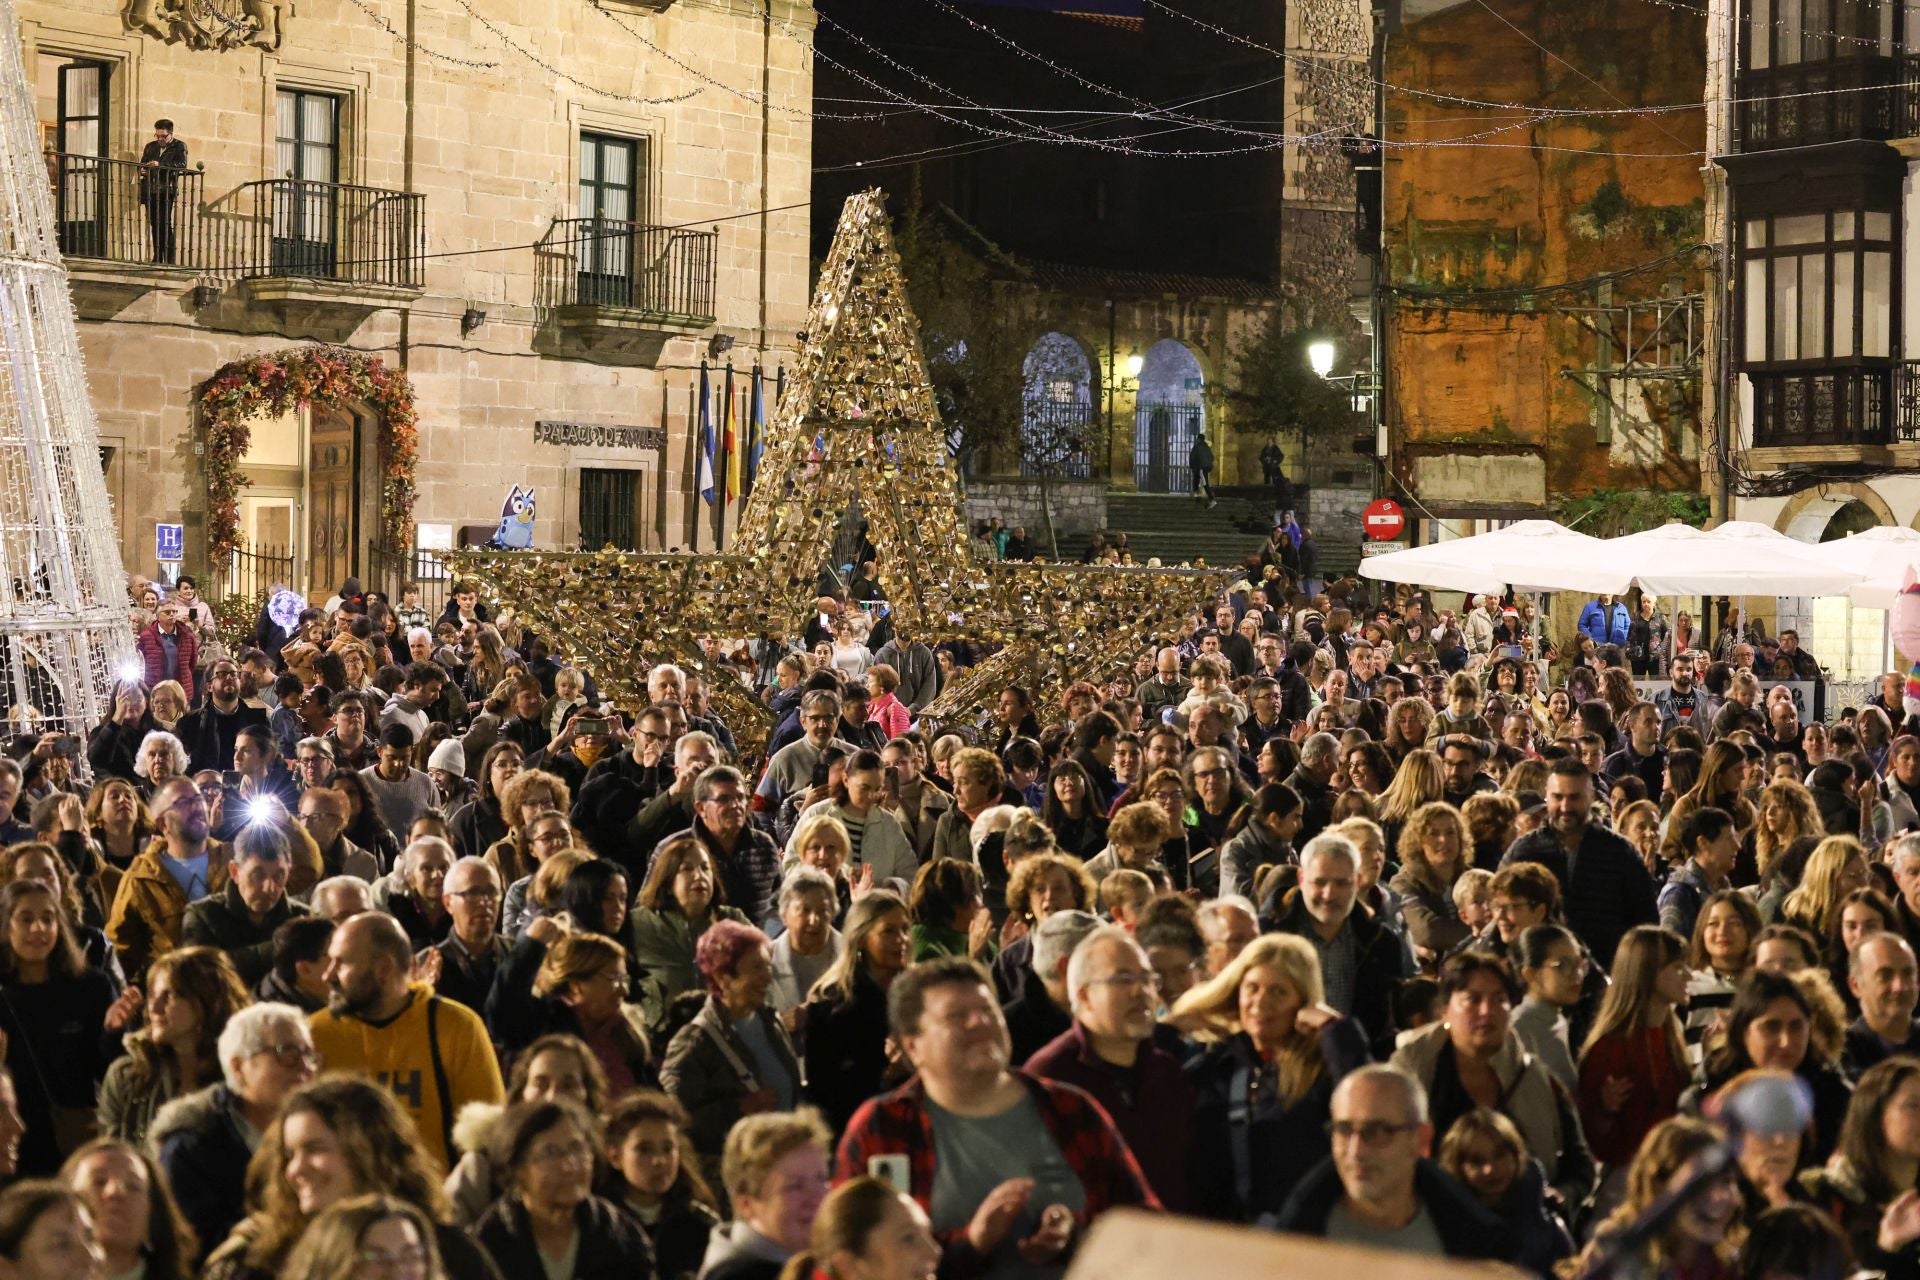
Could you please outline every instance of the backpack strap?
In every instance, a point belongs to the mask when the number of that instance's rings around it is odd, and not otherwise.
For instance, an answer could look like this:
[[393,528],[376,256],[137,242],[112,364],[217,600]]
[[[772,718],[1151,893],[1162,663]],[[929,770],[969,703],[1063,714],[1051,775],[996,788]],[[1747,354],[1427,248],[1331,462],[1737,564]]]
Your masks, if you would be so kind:
[[435,994],[428,998],[427,1025],[431,1066],[440,1104],[442,1136],[449,1159],[457,1149],[453,1133],[455,1108],[448,1077],[441,1053],[437,1026],[438,1014],[442,999]]

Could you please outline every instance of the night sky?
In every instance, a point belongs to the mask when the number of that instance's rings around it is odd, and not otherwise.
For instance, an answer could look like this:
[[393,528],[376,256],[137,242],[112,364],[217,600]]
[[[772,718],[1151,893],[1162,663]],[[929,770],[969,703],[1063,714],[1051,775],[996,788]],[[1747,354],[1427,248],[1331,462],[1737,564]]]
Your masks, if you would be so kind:
[[1101,13],[1142,17],[1145,7],[1141,0],[961,0],[970,7],[1004,7],[1088,13]]

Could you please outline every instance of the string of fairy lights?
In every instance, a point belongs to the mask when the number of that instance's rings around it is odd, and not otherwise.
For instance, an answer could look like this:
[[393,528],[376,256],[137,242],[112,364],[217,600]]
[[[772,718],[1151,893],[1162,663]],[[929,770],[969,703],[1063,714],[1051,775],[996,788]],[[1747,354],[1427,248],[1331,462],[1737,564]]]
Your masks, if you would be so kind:
[[[796,118],[874,122],[909,113],[925,114],[994,143],[1028,142],[1090,148],[1133,157],[1192,159],[1251,154],[1290,146],[1343,145],[1356,140],[1353,129],[1330,128],[1303,133],[1270,131],[1230,120],[1187,115],[1177,107],[1140,100],[1033,51],[941,0],[925,0],[1016,54],[1086,88],[1129,104],[1127,110],[1009,107],[980,102],[943,85],[822,14],[816,16],[870,56],[941,100],[924,102],[821,50],[784,18],[776,24],[785,39],[878,94],[879,101],[839,100],[840,105],[886,105],[887,110],[847,112],[786,106],[700,70],[594,0],[583,2],[696,81],[696,87],[660,97],[612,90],[577,77],[517,39],[468,0],[452,1],[507,50],[563,82],[603,99],[654,106],[687,102],[710,88]],[[1468,133],[1441,138],[1366,140],[1385,149],[1475,148],[1594,154],[1593,148],[1493,141],[1501,134],[1564,118],[1650,116],[1705,109],[1729,100],[1612,107],[1550,107],[1446,93],[1375,79],[1360,62],[1287,52],[1194,15],[1161,0],[1142,0],[1143,4],[1229,42],[1308,68],[1311,73],[1398,95],[1480,109],[1519,112],[1518,118]],[[399,30],[367,0],[349,0],[377,28],[434,61],[475,70],[495,69],[499,63],[447,54]],[[1203,148],[1139,145],[1187,130],[1251,139],[1241,145]],[[1842,86],[1733,98],[1735,105],[1873,92],[1872,87]],[[1110,120],[1160,127],[1111,136],[1086,132],[1094,124]],[[1803,38],[1876,46],[1882,42],[1842,33],[1795,30]],[[1605,153],[1626,158],[1690,158],[1705,155],[1703,150]],[[1683,0],[1641,0],[1645,3],[1705,17],[1708,11]],[[1082,123],[1063,129],[1044,123],[1044,116],[1070,114]],[[913,156],[873,157],[873,168]],[[977,113],[1001,123],[987,124],[967,118]]]

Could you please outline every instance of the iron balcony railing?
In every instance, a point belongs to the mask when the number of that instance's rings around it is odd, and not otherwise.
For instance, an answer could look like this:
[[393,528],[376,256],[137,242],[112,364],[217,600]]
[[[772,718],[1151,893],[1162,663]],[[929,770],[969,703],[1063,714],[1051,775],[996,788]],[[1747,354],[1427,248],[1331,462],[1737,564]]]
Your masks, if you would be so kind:
[[594,307],[627,310],[678,323],[705,325],[714,321],[718,232],[658,227],[598,217],[556,219],[538,246],[540,304],[551,308]]
[[284,277],[403,289],[423,288],[426,239],[424,195],[350,184],[274,179],[243,184],[221,205],[215,270],[233,279]]
[[1878,446],[1920,442],[1920,362],[1875,361],[1846,366],[1786,371],[1745,371],[1753,390],[1753,443],[1755,447],[1834,446]]
[[198,170],[144,169],[138,162],[59,152],[44,154],[54,198],[56,231],[60,252],[68,258],[125,264],[200,267],[206,258],[206,226],[202,211],[204,174]]
[[1741,151],[1753,152],[1847,140],[1882,140],[1914,133],[1914,59],[1875,55],[1802,62],[1742,71],[1738,79],[1738,124]]

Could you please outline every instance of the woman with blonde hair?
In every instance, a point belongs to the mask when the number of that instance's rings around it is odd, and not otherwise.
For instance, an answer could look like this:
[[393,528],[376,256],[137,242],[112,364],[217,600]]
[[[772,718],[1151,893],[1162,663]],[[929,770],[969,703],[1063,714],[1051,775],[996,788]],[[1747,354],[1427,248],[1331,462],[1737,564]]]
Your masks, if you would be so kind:
[[1470,864],[1472,845],[1466,823],[1456,808],[1442,801],[1420,805],[1402,826],[1397,850],[1402,869],[1389,885],[1399,897],[1408,935],[1415,948],[1437,959],[1467,940],[1473,931],[1461,918],[1453,899],[1453,886]]
[[1426,748],[1411,750],[1401,761],[1392,780],[1375,804],[1389,848],[1398,850],[1401,829],[1421,806],[1443,800],[1445,792],[1444,771],[1438,754]]
[[1832,935],[1843,902],[1851,892],[1871,886],[1872,878],[1865,852],[1851,836],[1837,835],[1824,838],[1809,856],[1798,886],[1782,902],[1779,921],[1803,928],[1817,938],[1826,939]]
[[889,1081],[887,994],[894,979],[911,964],[912,919],[906,902],[891,890],[875,890],[857,901],[847,913],[842,954],[809,991],[805,1011],[804,1059],[810,1094],[836,1132],[843,1131],[860,1104],[884,1091]]
[[639,1007],[628,1003],[629,980],[626,948],[601,934],[578,931],[553,938],[544,949],[516,948],[500,966],[489,1001],[488,1020],[494,1039],[508,1054],[523,1051],[550,1034],[574,1035],[591,1050],[605,1078],[607,1097],[616,1098],[656,1082],[653,1058]]
[[308,1226],[288,1260],[284,1274],[307,1280],[370,1280],[374,1277],[403,1277],[407,1280],[440,1280],[444,1276],[431,1222],[418,1208],[393,1196],[373,1194],[350,1197],[327,1208]]
[[1659,926],[1643,925],[1631,929],[1621,940],[1611,966],[1612,980],[1580,1053],[1578,1099],[1583,1127],[1596,1157],[1610,1166],[1625,1167],[1653,1125],[1677,1113],[1679,1099],[1690,1079],[1684,1030],[1676,1012],[1686,1003],[1690,975],[1686,940]]
[[1435,715],[1434,707],[1424,698],[1416,695],[1401,698],[1396,701],[1388,718],[1387,729],[1381,744],[1396,765],[1411,752],[1425,746]]
[[509,664],[514,658],[497,629],[489,623],[479,623],[476,628],[473,653],[468,661],[469,687],[466,694],[470,701],[478,700],[507,679]]
[[[1210,1046],[1189,1070],[1195,1090],[1191,1202],[1211,1217],[1248,1223],[1277,1212],[1306,1173],[1331,1153],[1326,1129],[1333,1090],[1343,1076],[1370,1060],[1364,1030],[1326,1004],[1318,954],[1307,940],[1291,934],[1265,934],[1251,942],[1215,976],[1189,990],[1175,1003],[1171,1023]],[[1244,1121],[1234,1119],[1241,1109],[1251,1109]]]

